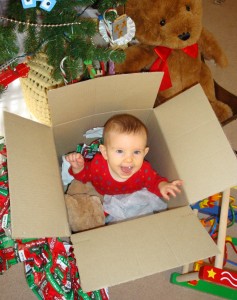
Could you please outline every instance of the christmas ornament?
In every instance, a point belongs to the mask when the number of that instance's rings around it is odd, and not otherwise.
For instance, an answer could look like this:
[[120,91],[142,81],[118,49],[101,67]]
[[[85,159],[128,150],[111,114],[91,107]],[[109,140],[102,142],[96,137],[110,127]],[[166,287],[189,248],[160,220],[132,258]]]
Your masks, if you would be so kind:
[[109,9],[103,14],[103,18],[99,21],[99,31],[102,36],[106,42],[109,42],[111,46],[124,46],[128,44],[133,38],[135,35],[135,24],[133,20],[125,14],[122,15],[117,17],[113,22],[107,20],[105,16],[107,11],[108,12],[113,11],[117,16],[117,11],[114,9]]
[[22,0],[22,4],[24,9],[35,7],[36,7],[36,0]]
[[56,4],[56,0],[21,0],[22,1],[22,5],[24,9],[33,8],[31,7],[36,7],[36,2],[38,1],[38,2],[40,1],[41,2],[40,7],[42,9],[48,11],[48,12],[52,10],[52,9],[55,5]]
[[6,88],[10,83],[17,79],[21,77],[27,77],[28,73],[30,69],[25,63],[22,63],[18,65],[13,69],[12,69],[9,67],[1,72],[0,75],[0,85],[2,85]]
[[93,60],[85,60],[84,63],[86,65],[88,72],[90,76],[90,78],[94,78],[96,76],[96,72],[93,66],[92,61]]
[[93,65],[96,73],[95,76],[96,77],[104,76],[105,75],[104,66],[104,62],[96,60],[94,62],[93,60]]

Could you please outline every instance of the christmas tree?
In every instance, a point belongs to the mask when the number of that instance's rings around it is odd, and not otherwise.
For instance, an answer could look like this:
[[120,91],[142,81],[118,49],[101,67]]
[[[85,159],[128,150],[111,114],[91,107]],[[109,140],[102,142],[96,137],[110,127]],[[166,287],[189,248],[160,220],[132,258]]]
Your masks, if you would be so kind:
[[[85,67],[88,62],[98,61],[109,62],[107,61],[121,62],[125,59],[125,55],[122,49],[113,49],[106,45],[102,46],[96,45],[92,38],[98,33],[98,23],[95,19],[84,17],[86,10],[92,6],[96,8],[101,15],[108,14],[107,19],[113,20],[117,15],[108,10],[125,4],[126,0],[96,0],[41,0],[9,0],[5,10],[0,17],[0,72],[8,67],[13,67],[17,65],[20,59],[27,57],[32,57],[39,52],[44,52],[47,56],[49,65],[53,66],[53,73],[52,75],[55,80],[62,80],[65,76],[68,82],[72,82],[82,74],[88,78],[87,68]],[[22,48],[18,42],[18,38],[19,34],[24,37]],[[63,63],[64,74],[59,65]],[[5,5],[2,0],[0,5]]]

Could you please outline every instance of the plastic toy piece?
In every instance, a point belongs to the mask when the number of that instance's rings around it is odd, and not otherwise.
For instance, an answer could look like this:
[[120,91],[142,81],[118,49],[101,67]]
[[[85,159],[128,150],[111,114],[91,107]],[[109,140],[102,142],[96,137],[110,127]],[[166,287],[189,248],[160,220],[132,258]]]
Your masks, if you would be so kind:
[[[184,274],[173,273],[171,276],[170,282],[176,284],[195,289],[204,292],[215,295],[222,296],[227,299],[237,299],[237,273],[232,271],[223,270],[222,268],[223,266],[224,252],[226,236],[226,232],[228,216],[228,212],[230,193],[230,189],[228,188],[223,192],[222,199],[221,209],[220,214],[219,229],[217,243],[220,253],[216,257],[215,262],[215,266],[202,266],[199,271],[200,272],[195,272]],[[195,284],[186,281],[191,280],[199,278],[200,280],[195,281]]]
[[213,267],[213,266],[206,265],[201,267],[199,273],[199,277],[200,279],[216,283],[217,284],[223,285],[236,289],[236,297],[237,295],[237,272],[229,271]]
[[176,273],[172,273],[171,275],[170,282],[177,285],[193,289],[199,291],[225,298],[225,299],[229,299],[234,300],[232,299],[237,299],[237,290],[232,288],[210,282],[205,281],[200,279],[196,285],[191,284],[187,282],[179,282],[175,279],[178,277],[183,274]]
[[[218,221],[219,221],[220,209],[220,201],[222,197],[221,194],[218,194],[211,196],[206,199],[199,201],[196,203],[192,205],[191,204],[192,209],[197,209],[200,213],[215,217],[217,220]],[[237,222],[237,207],[235,203],[235,199],[232,197],[230,197],[230,204],[231,204],[234,211],[235,217],[235,222]],[[231,210],[229,208],[228,216],[229,220],[233,218]]]
[[20,0],[22,1],[22,5],[24,9],[35,7],[36,7],[36,0]]
[[41,1],[40,9],[41,8],[49,12],[49,10],[50,12],[55,5],[56,4],[56,0],[45,0]]
[[233,244],[237,246],[237,238],[233,238],[232,236],[231,240]]
[[26,9],[36,7],[37,4],[35,3],[38,2],[36,1],[41,2],[40,7],[40,8],[45,10],[49,12],[50,11],[52,10],[56,3],[56,0],[25,0],[21,0],[23,8]]
[[90,78],[94,78],[96,74],[96,72],[93,66],[92,61],[93,60],[85,60],[84,63],[86,66],[88,70],[90,77]]
[[220,217],[219,226],[219,230],[218,234],[217,245],[220,251],[220,253],[216,255],[215,263],[215,267],[221,269],[223,266],[225,244],[225,240],[227,228],[228,216],[229,201],[230,195],[230,188],[225,189],[223,192],[221,207]]
[[27,76],[30,69],[26,64],[22,63],[18,65],[13,69],[9,69],[11,68],[9,67],[5,70],[0,73],[0,84],[1,84],[5,87],[9,86],[7,85],[9,84],[20,77],[25,77]]

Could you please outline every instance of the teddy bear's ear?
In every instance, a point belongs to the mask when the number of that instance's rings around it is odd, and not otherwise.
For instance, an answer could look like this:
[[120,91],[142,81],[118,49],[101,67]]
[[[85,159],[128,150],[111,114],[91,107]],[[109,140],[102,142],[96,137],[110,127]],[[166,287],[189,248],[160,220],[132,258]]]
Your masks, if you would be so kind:
[[126,13],[125,5],[121,5],[116,8],[118,15],[122,15]]

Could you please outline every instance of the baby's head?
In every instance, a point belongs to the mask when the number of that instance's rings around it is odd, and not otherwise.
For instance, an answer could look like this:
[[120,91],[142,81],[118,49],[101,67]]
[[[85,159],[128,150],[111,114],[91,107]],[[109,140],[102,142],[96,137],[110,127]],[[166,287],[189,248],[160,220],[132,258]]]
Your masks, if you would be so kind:
[[118,181],[125,181],[129,178],[141,168],[144,158],[147,153],[149,149],[147,146],[147,140],[148,132],[146,126],[137,118],[131,115],[127,114],[119,114],[110,118],[105,124],[104,128],[103,141],[104,139],[103,145],[100,146],[100,150],[104,158],[107,160],[108,164],[109,170],[113,178]]
[[110,137],[110,132],[115,132],[119,134],[137,134],[143,136],[146,147],[147,142],[148,132],[148,131],[146,127],[143,122],[134,116],[129,114],[117,114],[108,119],[104,126],[103,138],[104,144],[105,146],[108,141]]

